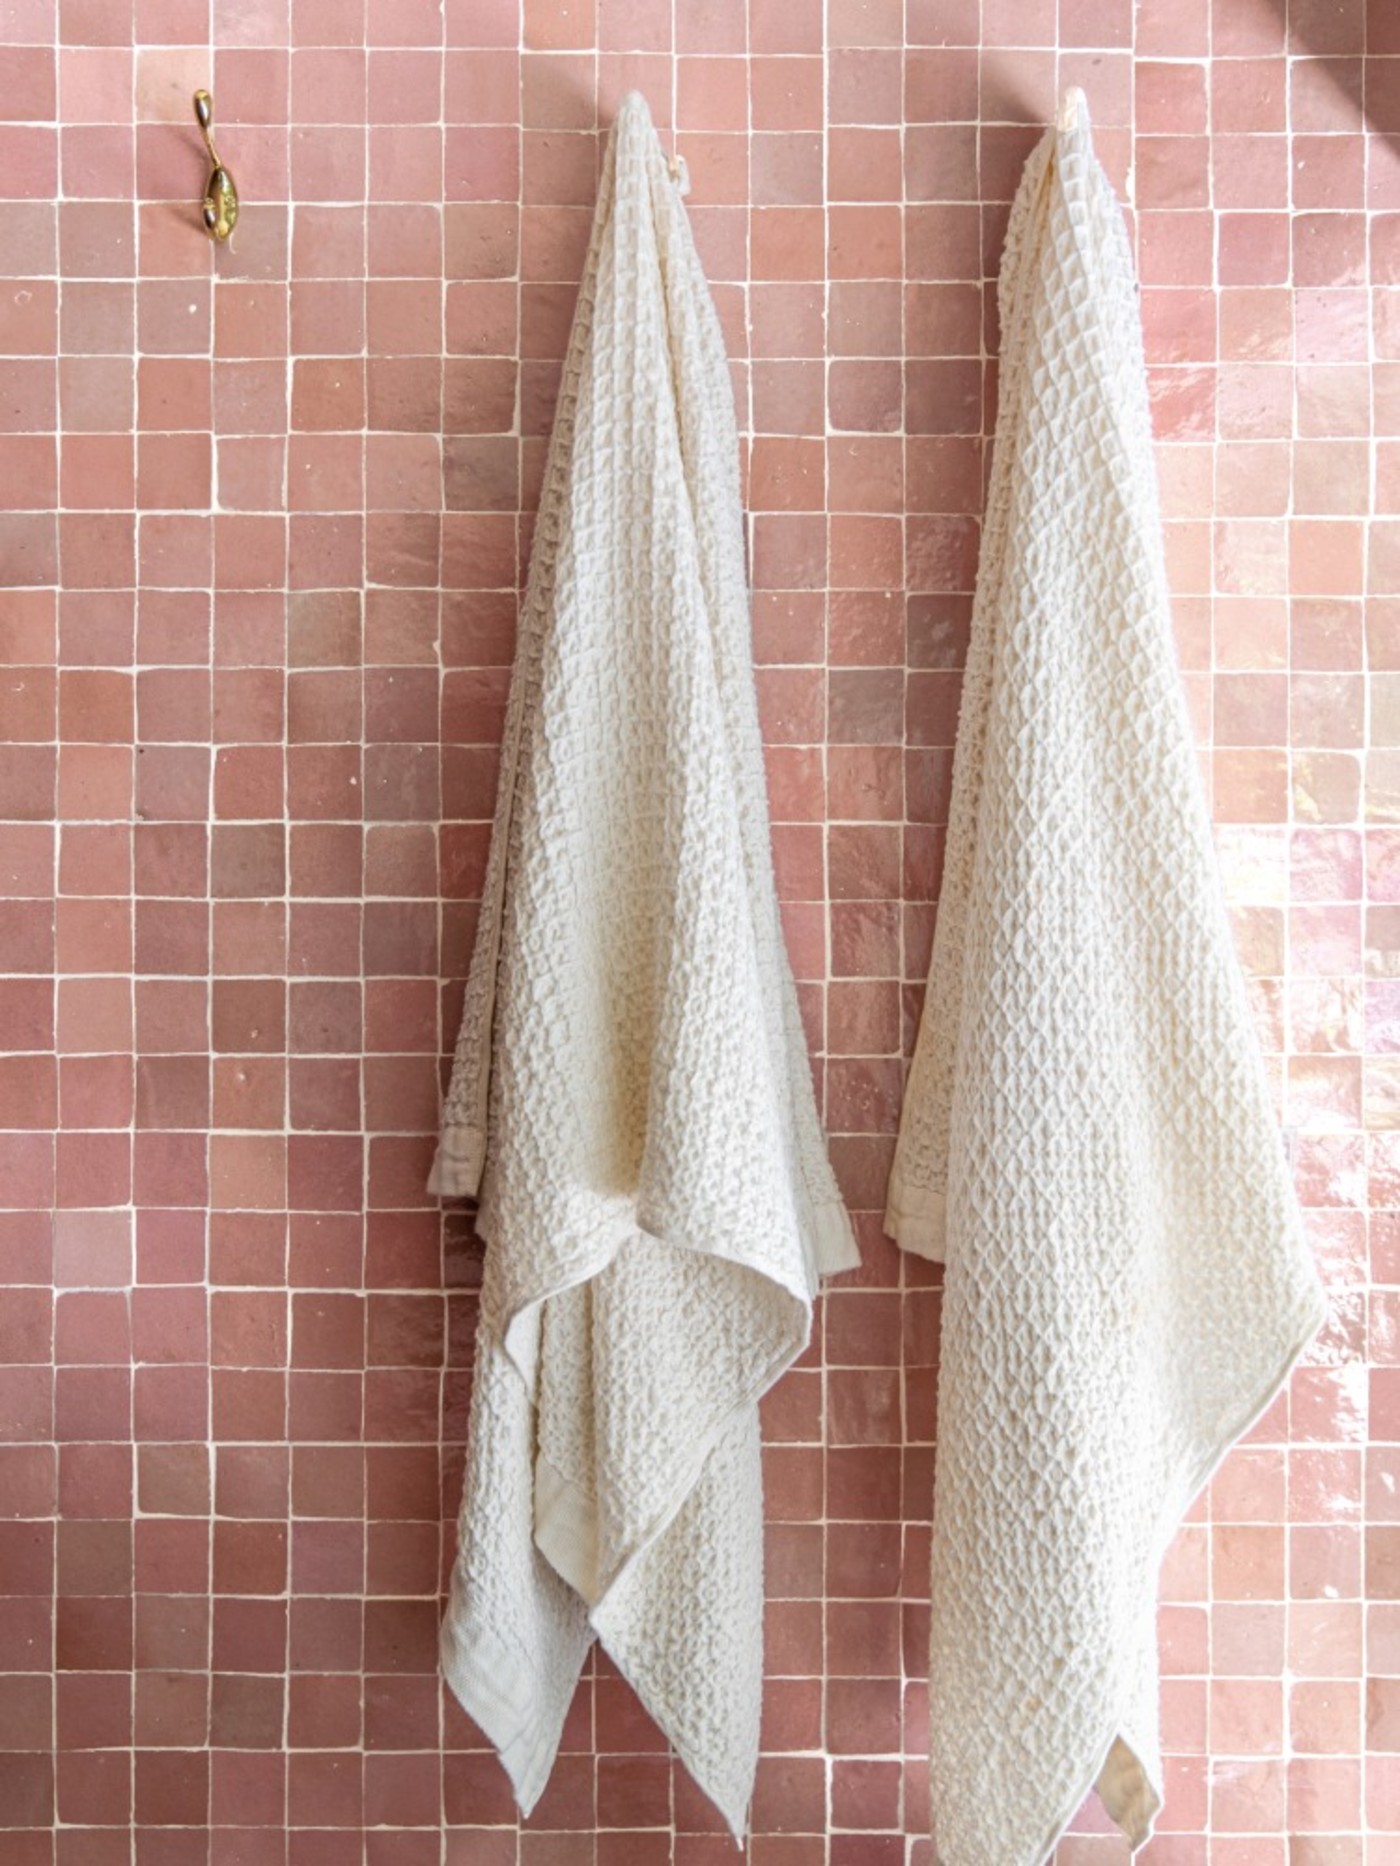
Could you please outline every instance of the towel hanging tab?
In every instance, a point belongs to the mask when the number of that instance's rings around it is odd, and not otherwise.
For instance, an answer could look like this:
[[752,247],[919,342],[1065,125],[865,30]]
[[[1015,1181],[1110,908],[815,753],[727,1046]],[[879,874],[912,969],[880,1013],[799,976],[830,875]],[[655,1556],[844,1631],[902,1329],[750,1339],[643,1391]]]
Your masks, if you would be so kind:
[[1057,127],[1063,133],[1071,130],[1087,121],[1088,109],[1086,93],[1081,87],[1071,86],[1066,89],[1061,101],[1058,114]]

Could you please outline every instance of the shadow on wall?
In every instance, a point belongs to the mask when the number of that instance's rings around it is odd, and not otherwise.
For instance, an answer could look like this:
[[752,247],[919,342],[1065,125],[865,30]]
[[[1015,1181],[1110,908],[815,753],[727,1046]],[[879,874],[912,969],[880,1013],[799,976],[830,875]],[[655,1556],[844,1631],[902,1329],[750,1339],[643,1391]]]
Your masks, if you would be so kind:
[[1357,126],[1383,136],[1394,161],[1400,166],[1400,67],[1383,75],[1367,60],[1400,56],[1400,7],[1392,0],[1265,0],[1279,20],[1286,49],[1317,60],[1340,98],[1355,115]]

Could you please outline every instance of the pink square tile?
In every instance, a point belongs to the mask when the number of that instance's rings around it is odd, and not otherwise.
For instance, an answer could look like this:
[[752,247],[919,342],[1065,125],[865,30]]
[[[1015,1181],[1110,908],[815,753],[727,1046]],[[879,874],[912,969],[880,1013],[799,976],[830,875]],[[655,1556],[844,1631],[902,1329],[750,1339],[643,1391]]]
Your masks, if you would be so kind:
[[[0,844],[13,899],[45,899],[55,874],[43,823],[58,798],[58,914],[7,918],[5,1016],[26,1036],[0,1080],[10,1116],[66,1126],[9,1131],[7,1198],[58,1201],[62,1428],[135,1431],[159,1459],[196,1454],[208,1422],[231,1451],[211,1499],[207,1471],[148,1468],[135,1562],[160,1611],[139,1613],[135,1649],[97,1609],[65,1615],[59,1653],[121,1689],[85,1726],[105,1757],[139,1737],[138,1850],[147,1866],[180,1859],[172,1816],[217,1820],[209,1858],[233,1866],[290,1830],[297,1866],[332,1860],[363,1820],[376,1866],[411,1866],[438,1816],[431,1598],[438,1586],[438,1301],[438,1219],[421,1194],[445,1037],[482,879],[517,592],[596,185],[597,123],[637,83],[692,164],[691,215],[734,363],[754,532],[755,641],[784,914],[844,1184],[877,1208],[930,931],[995,390],[992,277],[1010,196],[1059,84],[1086,82],[1114,185],[1130,166],[1177,641],[1211,780],[1239,942],[1335,1314],[1288,1401],[1223,1469],[1163,1575],[1169,1798],[1157,1846],[1181,1866],[1347,1866],[1389,1842],[1384,1774],[1363,1795],[1356,1758],[1391,1754],[1389,1701],[1356,1681],[1390,1676],[1391,1271],[1396,1197],[1390,976],[1396,955],[1391,590],[1400,590],[1392,432],[1400,432],[1400,177],[1384,135],[1399,118],[1387,9],[1294,0],[1287,19],[1266,0],[1010,0],[659,5],[485,0],[14,1],[4,22],[17,55],[1,239],[27,295],[0,314],[4,465],[44,516],[10,540],[63,589],[59,680],[51,598],[11,593],[0,645],[19,677],[0,701],[17,816]],[[909,1750],[905,1830],[923,1824],[923,1698],[887,1690],[897,1659],[917,1676],[923,1619],[883,1612],[926,1561],[930,1316],[907,1339],[884,1312],[900,1268],[865,1220],[867,1295],[832,1302],[821,1352],[770,1401],[773,1625],[764,1741],[798,1763],[836,1744],[831,1806],[763,1777],[758,1835],[755,1866],[878,1861],[897,1848],[902,1770],[868,1751]],[[659,1851],[705,1866],[710,1820],[606,1665],[576,1711],[553,1818],[516,1838],[496,1767],[454,1711],[448,1853],[494,1866],[496,1842],[527,1866]],[[200,178],[187,86],[212,78],[251,213],[216,282],[187,218]],[[130,1466],[107,1438],[86,1482],[66,1445],[62,1557],[77,1600],[102,1600],[104,1536],[130,1513]],[[124,1762],[59,1777],[61,1860],[96,1866],[132,1792]],[[363,1430],[414,1436],[413,1498],[364,1475]],[[26,1316],[50,1266],[47,1230],[5,1239]],[[55,1391],[51,1375],[6,1389],[6,1418],[42,1435]],[[285,1535],[286,1433],[302,1439],[307,1536]],[[1096,1861],[1109,1841],[1091,1810],[1061,1850]],[[216,1759],[208,1783],[183,1746],[209,1715]],[[284,1701],[300,1766],[289,1792],[278,1756]],[[365,1278],[403,1292],[375,1300],[367,1343],[356,1290]],[[833,1448],[817,1463],[822,1364]],[[617,1773],[595,1781],[593,1714]],[[464,1362],[471,1322],[454,1316],[447,1352]],[[206,1701],[211,1575],[218,1678]],[[453,1375],[448,1434],[464,1427],[463,1380]],[[900,1367],[916,1438],[901,1454]],[[143,192],[137,214],[89,191]],[[192,80],[185,48],[220,48]]]

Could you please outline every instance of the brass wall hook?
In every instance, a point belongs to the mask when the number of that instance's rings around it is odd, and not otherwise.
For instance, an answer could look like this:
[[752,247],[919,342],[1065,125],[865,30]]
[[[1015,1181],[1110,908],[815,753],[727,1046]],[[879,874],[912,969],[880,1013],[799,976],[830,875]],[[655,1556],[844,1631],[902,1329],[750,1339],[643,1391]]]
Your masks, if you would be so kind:
[[203,221],[210,238],[221,243],[227,241],[236,226],[239,212],[239,197],[232,176],[220,159],[212,134],[213,114],[212,100],[207,90],[201,89],[194,93],[194,113],[203,135],[212,165],[202,206]]

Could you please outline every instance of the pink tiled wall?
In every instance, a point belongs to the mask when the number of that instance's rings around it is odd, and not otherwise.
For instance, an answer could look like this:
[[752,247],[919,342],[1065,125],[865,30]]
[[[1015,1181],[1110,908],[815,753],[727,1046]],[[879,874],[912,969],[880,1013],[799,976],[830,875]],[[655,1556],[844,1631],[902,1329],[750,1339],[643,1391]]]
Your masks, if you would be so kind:
[[[483,864],[516,596],[593,191],[600,123],[633,84],[690,159],[693,219],[727,330],[748,446],[756,631],[780,878],[839,1170],[863,1232],[866,1268],[827,1300],[815,1349],[768,1402],[770,1674],[751,1866],[927,1866],[921,1681],[937,1284],[880,1240],[877,1213],[929,942],[993,391],[988,282],[1017,171],[1062,83],[1085,84],[1114,179],[1131,176],[1182,659],[1212,783],[1226,880],[1334,1317],[1289,1396],[1224,1468],[1167,1563],[1162,1621],[1169,1798],[1154,1866],[1396,1866],[1400,1859],[1400,439],[1400,7],[1388,0],[747,0],[357,0],[0,0],[0,725],[0,1672],[0,1866],[723,1866],[736,1856],[609,1666],[588,1677],[548,1796],[521,1830],[495,1762],[437,1685],[433,1636],[458,1481],[478,1257],[467,1221],[424,1200],[441,1051],[451,1038]],[[207,83],[246,210],[233,250],[213,253],[196,221],[205,170],[188,99]],[[1061,1866],[1112,1866],[1125,1852],[1091,1805],[1058,1853]]]

